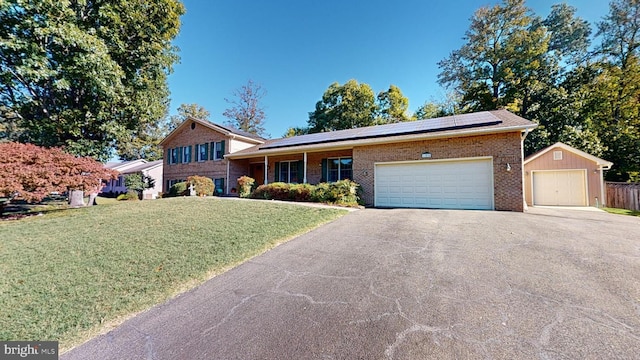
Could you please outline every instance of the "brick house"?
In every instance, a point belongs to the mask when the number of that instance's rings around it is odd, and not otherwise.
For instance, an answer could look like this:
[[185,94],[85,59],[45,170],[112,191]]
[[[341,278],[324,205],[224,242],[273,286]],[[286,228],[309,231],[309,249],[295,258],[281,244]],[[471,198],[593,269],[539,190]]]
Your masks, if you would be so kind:
[[219,165],[205,161],[172,164],[173,149],[179,146],[195,146],[200,142],[222,141],[210,139],[215,136],[226,141],[240,135],[214,124],[204,126],[198,131],[200,120],[189,119],[161,142],[165,150],[165,179],[183,179],[192,174],[224,178],[223,194],[231,194],[238,176],[248,175],[265,184],[276,181],[311,184],[349,178],[362,185],[364,202],[367,206],[466,209],[486,209],[524,211],[523,180],[523,140],[536,124],[504,110],[496,110],[417,121],[313,134],[270,140],[252,138],[253,145],[246,135],[234,141],[243,141],[241,146],[227,147]]
[[230,161],[226,159],[225,155],[264,143],[264,139],[255,135],[200,119],[190,118],[182,123],[160,142],[164,152],[163,183],[163,192],[167,193],[173,184],[183,181],[189,176],[195,175],[210,177],[214,182],[217,194],[228,194],[234,185],[228,186]]

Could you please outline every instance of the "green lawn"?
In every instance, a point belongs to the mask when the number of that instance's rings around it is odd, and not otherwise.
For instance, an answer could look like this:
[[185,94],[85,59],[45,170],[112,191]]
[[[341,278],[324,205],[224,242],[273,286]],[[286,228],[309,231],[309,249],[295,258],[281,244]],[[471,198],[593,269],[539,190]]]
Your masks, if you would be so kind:
[[607,212],[614,214],[624,215],[635,216],[640,216],[640,211],[629,210],[625,209],[611,208],[604,207],[606,208],[601,208]]
[[27,218],[17,221],[0,221],[0,340],[60,340],[62,349],[67,349],[134,313],[148,308],[194,286],[219,273],[286,240],[345,214],[343,210],[307,207],[264,201],[240,201],[210,198],[174,198],[151,201],[121,202],[92,207],[59,211],[53,216],[47,215]]

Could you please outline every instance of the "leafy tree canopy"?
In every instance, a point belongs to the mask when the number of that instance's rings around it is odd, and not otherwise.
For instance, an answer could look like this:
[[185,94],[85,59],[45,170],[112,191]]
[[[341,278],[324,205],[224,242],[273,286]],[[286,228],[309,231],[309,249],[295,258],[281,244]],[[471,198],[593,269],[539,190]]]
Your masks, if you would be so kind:
[[90,155],[102,160],[110,158],[113,146],[119,151],[121,144],[131,139],[132,134],[141,134],[158,125],[166,113],[168,92],[166,78],[177,58],[176,49],[170,42],[178,33],[184,6],[177,0],[58,1],[54,0],[27,1],[7,0],[0,3],[0,123],[14,132],[3,131],[2,135],[44,146],[65,146],[65,151],[78,155]]
[[384,124],[389,123],[395,123],[399,122],[410,121],[411,117],[407,113],[409,102],[408,98],[404,96],[400,89],[396,85],[391,85],[387,91],[380,92],[377,97],[379,109],[378,123]]
[[283,135],[283,137],[290,137],[308,134],[309,132],[309,128],[305,127],[291,127],[287,129],[287,130]]
[[397,86],[393,85],[386,91],[381,92],[376,96],[372,88],[367,84],[352,79],[341,85],[337,82],[330,85],[323,95],[321,100],[316,103],[315,111],[309,113],[308,126],[308,132],[313,133],[354,128],[413,120],[407,113],[408,105],[408,100]]
[[22,199],[29,202],[41,200],[52,192],[63,192],[76,189],[91,189],[96,190],[101,187],[101,180],[116,179],[117,172],[106,168],[100,163],[88,157],[77,157],[65,152],[60,148],[45,148],[30,144],[11,142],[7,143],[0,143],[0,153],[4,155],[0,157],[0,197]]
[[207,109],[200,105],[195,103],[189,104],[181,104],[177,110],[178,114],[170,116],[167,132],[174,130],[174,129],[188,118],[191,117],[203,120],[210,120],[210,113]]

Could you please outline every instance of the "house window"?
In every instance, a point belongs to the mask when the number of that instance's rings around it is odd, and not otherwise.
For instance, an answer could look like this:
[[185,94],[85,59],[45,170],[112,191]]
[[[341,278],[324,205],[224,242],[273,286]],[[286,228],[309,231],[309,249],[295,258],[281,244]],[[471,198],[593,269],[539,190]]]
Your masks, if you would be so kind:
[[116,183],[116,187],[122,187],[123,185],[123,176],[119,175],[121,176],[118,176]]
[[283,161],[276,164],[276,181],[284,182],[289,183],[300,183],[301,172],[300,165],[301,161]]
[[563,159],[563,155],[562,151],[554,151],[553,154],[553,160],[561,160]]
[[196,147],[196,151],[197,161],[199,162],[206,161],[208,158],[208,149],[209,145],[207,144],[197,144]]
[[187,163],[191,162],[191,146],[186,146],[182,148],[183,150],[182,155],[182,161],[183,163]]
[[169,158],[169,162],[170,164],[174,164],[178,163],[178,157],[179,151],[178,153],[179,148],[173,148],[169,150],[170,154]]
[[327,182],[333,182],[346,179],[352,179],[352,158],[348,158],[331,158],[327,159]]
[[224,178],[217,178],[215,179],[214,180],[214,187],[215,185],[214,191],[214,195],[223,195],[224,193]]
[[225,145],[225,141],[222,141],[218,142],[211,142],[211,159],[214,160],[222,160],[224,155]]

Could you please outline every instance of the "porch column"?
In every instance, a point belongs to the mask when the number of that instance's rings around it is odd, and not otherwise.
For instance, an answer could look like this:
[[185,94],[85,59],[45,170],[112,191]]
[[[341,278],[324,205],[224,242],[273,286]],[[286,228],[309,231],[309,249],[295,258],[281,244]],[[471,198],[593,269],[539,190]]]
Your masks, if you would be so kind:
[[229,175],[230,169],[230,161],[231,160],[227,159],[227,166],[226,177],[226,181],[225,194],[229,194],[229,185],[230,173]]
[[303,157],[303,183],[307,184],[307,152],[304,152]]
[[268,156],[265,155],[264,160],[264,185],[267,185],[268,183]]

